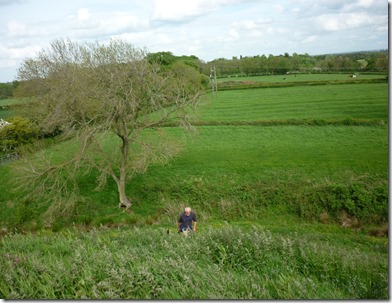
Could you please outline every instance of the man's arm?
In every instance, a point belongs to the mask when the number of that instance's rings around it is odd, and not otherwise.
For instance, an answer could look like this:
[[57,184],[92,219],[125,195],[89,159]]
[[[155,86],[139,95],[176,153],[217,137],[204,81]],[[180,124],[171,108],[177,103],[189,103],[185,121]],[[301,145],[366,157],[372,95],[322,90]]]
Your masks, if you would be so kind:
[[194,221],[193,224],[193,231],[196,232],[196,229],[197,221]]

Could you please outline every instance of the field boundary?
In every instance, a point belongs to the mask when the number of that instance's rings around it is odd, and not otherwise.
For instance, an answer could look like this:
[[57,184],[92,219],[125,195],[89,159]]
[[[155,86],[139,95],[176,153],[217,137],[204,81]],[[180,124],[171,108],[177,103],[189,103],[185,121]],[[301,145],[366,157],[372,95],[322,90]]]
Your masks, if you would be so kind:
[[[265,120],[243,121],[196,121],[192,122],[192,126],[282,126],[286,125],[295,126],[385,126],[388,122],[381,119],[357,119],[347,118],[345,119],[336,120],[314,119],[298,119],[276,120]],[[179,125],[173,123],[168,123],[163,126],[168,127],[175,127]]]
[[379,78],[377,79],[367,79],[345,80],[334,80],[312,81],[284,82],[272,82],[250,81],[237,81],[235,80],[218,83],[218,91],[237,90],[242,89],[265,88],[279,88],[283,87],[304,86],[332,85],[354,84],[375,83],[388,83],[388,78]]

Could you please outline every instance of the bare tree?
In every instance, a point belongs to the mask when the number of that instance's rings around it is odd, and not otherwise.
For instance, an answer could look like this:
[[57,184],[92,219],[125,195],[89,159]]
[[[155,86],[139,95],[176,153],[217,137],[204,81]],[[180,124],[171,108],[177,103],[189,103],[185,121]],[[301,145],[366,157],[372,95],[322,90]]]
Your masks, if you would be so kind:
[[[76,138],[77,146],[72,157],[61,161],[51,159],[46,153],[42,153],[42,160],[19,166],[22,171],[20,183],[32,189],[35,194],[41,194],[49,191],[69,195],[77,190],[78,186],[74,178],[81,169],[88,171],[94,169],[100,172],[97,180],[100,186],[104,186],[108,176],[116,182],[119,196],[119,206],[128,209],[132,206],[131,200],[126,194],[126,185],[135,173],[145,171],[150,162],[165,162],[179,152],[178,146],[170,144],[162,135],[162,126],[169,124],[189,126],[190,109],[196,105],[201,95],[201,87],[194,77],[184,77],[174,72],[161,70],[159,65],[148,62],[145,50],[136,49],[128,43],[118,40],[113,40],[107,45],[96,43],[75,43],[68,40],[57,40],[47,49],[41,51],[36,58],[25,60],[19,70],[18,77],[20,82],[19,95],[29,99],[25,107],[46,133],[56,132],[62,134],[63,138]],[[118,142],[114,150],[110,143]]]

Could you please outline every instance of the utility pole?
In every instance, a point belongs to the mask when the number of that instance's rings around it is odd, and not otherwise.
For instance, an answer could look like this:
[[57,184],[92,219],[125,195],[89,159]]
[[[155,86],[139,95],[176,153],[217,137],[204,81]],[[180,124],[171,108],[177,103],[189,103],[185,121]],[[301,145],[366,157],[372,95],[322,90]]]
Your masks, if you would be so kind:
[[216,73],[215,64],[214,67],[210,69],[210,77],[212,85],[212,93],[214,97],[216,97],[217,89]]

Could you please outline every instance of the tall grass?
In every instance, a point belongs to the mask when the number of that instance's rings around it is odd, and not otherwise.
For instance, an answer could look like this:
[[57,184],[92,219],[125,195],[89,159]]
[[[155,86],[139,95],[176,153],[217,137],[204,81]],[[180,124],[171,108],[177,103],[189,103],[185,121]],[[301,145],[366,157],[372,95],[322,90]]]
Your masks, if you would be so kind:
[[233,226],[225,225],[220,228],[200,228],[198,233],[186,238],[162,228],[151,228],[123,230],[92,230],[86,233],[67,231],[55,234],[43,231],[33,235],[8,235],[0,241],[0,268],[2,275],[0,282],[0,297],[7,299],[384,299],[388,298],[388,250],[387,243],[352,235],[334,235],[334,241],[330,241],[328,234],[297,233],[279,234],[257,226]]

